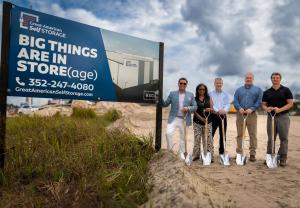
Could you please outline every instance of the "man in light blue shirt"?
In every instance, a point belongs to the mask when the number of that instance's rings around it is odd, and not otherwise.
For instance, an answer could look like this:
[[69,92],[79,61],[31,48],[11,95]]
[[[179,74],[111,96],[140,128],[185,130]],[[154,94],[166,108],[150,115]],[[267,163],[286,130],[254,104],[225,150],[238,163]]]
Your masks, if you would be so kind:
[[214,83],[215,87],[215,91],[210,92],[210,95],[213,101],[213,108],[215,112],[212,115],[212,132],[213,138],[218,127],[219,129],[219,155],[225,154],[224,153],[223,135],[222,130],[222,122],[219,116],[224,116],[224,125],[225,135],[226,133],[227,125],[227,121],[226,114],[228,111],[230,107],[230,99],[227,93],[222,90],[223,85],[223,81],[222,78],[216,78]]
[[236,150],[237,154],[242,154],[243,120],[243,113],[248,115],[246,122],[246,127],[248,131],[250,139],[250,148],[249,146],[250,154],[250,161],[256,161],[255,154],[256,156],[257,140],[257,110],[261,104],[262,96],[262,90],[258,87],[253,84],[254,77],[253,73],[249,72],[245,75],[245,84],[236,90],[234,97],[234,106],[237,111],[237,118],[236,122],[237,130],[237,146]]

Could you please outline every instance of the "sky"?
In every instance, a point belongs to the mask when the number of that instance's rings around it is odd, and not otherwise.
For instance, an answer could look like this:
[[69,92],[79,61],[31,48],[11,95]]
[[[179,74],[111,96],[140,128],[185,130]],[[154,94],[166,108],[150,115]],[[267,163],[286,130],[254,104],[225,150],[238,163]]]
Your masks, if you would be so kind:
[[271,86],[270,76],[272,72],[280,72],[283,77],[282,84],[290,88],[294,94],[300,94],[299,70],[300,64],[300,11],[300,0],[270,0],[266,1],[256,0],[145,0],[100,0],[96,1],[80,0],[65,1],[61,0],[11,0],[14,4],[61,17],[109,30],[153,41],[164,42],[164,68],[163,89],[165,98],[171,90],[177,90],[177,80],[181,77],[186,77],[189,81],[188,90],[194,92],[198,83],[205,83],[211,91],[214,87],[213,82],[216,77],[222,77],[224,81],[224,90],[232,96],[237,88],[243,85],[245,73],[249,71],[254,73],[254,84],[260,87],[264,90]]

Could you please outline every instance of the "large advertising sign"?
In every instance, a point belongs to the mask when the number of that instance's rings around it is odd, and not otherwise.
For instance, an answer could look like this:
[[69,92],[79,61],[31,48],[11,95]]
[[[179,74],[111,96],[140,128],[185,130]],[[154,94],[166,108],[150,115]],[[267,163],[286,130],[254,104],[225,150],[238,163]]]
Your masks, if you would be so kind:
[[14,5],[11,10],[10,33],[10,38],[8,96],[36,97],[89,100],[102,101],[117,101],[153,103],[159,88],[159,43],[105,30],[24,8],[20,7]]

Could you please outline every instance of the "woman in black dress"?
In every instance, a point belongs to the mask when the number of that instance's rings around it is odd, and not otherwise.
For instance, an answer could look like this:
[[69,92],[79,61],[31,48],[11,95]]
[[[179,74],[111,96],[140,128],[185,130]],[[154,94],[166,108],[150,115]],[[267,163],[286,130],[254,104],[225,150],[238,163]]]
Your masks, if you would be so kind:
[[[207,86],[203,84],[199,84],[196,88],[196,95],[195,99],[198,107],[196,112],[194,112],[193,120],[194,136],[193,158],[193,161],[200,159],[201,152],[201,139],[205,141],[204,135],[205,133],[205,117],[204,112],[211,112],[213,109],[213,102],[208,93],[208,91]],[[210,118],[211,117],[208,117],[207,134],[207,144],[208,150],[211,154],[212,158],[211,163],[214,159],[213,155],[214,151],[213,152],[212,133],[212,122]],[[205,148],[204,145],[204,141],[203,144],[203,148]]]

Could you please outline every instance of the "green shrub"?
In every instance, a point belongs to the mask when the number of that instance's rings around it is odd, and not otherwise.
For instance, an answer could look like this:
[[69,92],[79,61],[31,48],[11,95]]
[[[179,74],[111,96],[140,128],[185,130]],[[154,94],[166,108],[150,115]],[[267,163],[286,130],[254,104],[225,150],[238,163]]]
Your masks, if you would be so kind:
[[109,121],[112,122],[113,122],[119,119],[120,117],[121,119],[121,112],[116,110],[117,109],[113,109],[111,110],[110,110],[104,114],[104,118]]

